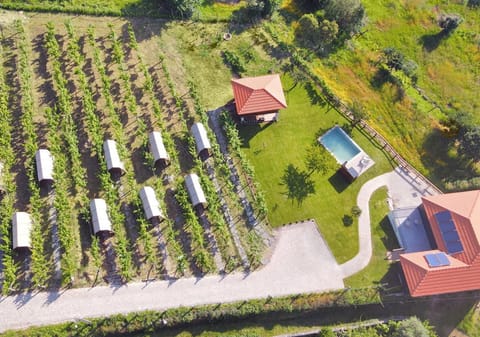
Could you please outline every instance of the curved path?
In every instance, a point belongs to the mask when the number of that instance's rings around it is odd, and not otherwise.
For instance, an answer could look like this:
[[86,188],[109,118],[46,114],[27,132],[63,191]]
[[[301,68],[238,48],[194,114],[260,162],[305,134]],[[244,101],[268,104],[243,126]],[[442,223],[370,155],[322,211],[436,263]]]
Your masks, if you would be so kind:
[[340,266],[344,279],[345,278],[354,274],[365,268],[369,263],[372,253],[371,228],[370,222],[369,201],[373,192],[383,186],[387,186],[389,178],[393,172],[389,172],[372,179],[365,183],[361,188],[357,197],[357,205],[362,211],[358,220],[359,242],[359,252],[355,257],[341,265]]
[[369,202],[372,194],[381,187],[387,186],[388,190],[390,208],[397,208],[417,206],[421,204],[421,197],[427,195],[433,194],[425,183],[411,176],[409,172],[398,167],[393,171],[389,172],[376,177],[366,182],[361,188],[357,197],[357,205],[362,211],[358,220],[359,242],[359,252],[355,257],[341,265],[340,268],[344,278],[352,275],[364,269],[369,263],[372,253],[370,214]]
[[0,332],[10,329],[19,329],[34,325],[43,325],[75,320],[91,317],[107,316],[112,314],[146,310],[164,310],[169,308],[226,302],[312,292],[320,292],[343,288],[344,286],[339,267],[318,230],[315,222],[308,221],[283,227],[276,232],[277,238],[275,248],[269,262],[261,269],[248,274],[238,273],[226,275],[213,275],[200,278],[186,278],[168,281],[157,281],[146,283],[133,283],[119,287],[98,287],[34,293],[26,293],[0,298]]

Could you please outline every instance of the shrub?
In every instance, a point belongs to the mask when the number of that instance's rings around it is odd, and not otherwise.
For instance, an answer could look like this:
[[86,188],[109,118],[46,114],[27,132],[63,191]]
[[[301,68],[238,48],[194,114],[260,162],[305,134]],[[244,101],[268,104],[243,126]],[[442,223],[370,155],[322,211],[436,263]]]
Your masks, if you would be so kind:
[[463,20],[463,19],[460,15],[451,13],[449,14],[443,14],[439,17],[438,21],[438,25],[442,28],[444,32],[449,33],[456,29]]
[[225,63],[230,67],[232,71],[238,74],[245,72],[245,68],[243,63],[239,56],[233,52],[226,50],[223,53],[223,58]]

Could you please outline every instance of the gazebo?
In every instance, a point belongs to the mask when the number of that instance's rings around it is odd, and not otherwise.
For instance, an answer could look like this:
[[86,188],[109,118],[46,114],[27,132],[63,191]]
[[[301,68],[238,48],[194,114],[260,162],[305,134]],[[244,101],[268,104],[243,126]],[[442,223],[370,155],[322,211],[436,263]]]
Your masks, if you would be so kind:
[[279,116],[279,110],[287,107],[285,98],[279,74],[261,76],[232,79],[231,81],[236,109],[236,114],[242,123],[251,123],[270,122],[277,121]]

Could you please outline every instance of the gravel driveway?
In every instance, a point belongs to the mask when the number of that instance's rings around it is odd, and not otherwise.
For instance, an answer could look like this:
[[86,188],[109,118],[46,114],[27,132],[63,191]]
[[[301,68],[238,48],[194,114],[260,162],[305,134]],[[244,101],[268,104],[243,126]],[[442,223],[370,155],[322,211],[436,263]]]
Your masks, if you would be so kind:
[[24,328],[34,325],[43,325],[90,317],[96,317],[149,309],[160,310],[181,306],[187,306],[216,303],[301,293],[320,292],[343,288],[344,286],[339,267],[319,232],[315,223],[310,221],[283,227],[276,232],[276,245],[269,261],[263,268],[250,274],[236,273],[225,276],[216,275],[199,278],[185,278],[173,282],[161,281],[146,283],[134,283],[119,287],[101,287],[74,289],[57,292],[26,293],[14,296],[0,298],[0,332],[10,329]]

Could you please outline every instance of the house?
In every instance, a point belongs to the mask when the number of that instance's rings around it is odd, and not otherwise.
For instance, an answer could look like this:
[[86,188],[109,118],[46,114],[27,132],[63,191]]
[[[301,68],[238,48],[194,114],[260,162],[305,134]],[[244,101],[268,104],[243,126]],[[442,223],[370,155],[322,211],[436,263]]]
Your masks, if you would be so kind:
[[13,249],[25,248],[30,249],[31,247],[31,238],[32,222],[31,218],[29,214],[25,212],[14,212],[12,219],[12,245]]
[[149,134],[149,145],[150,151],[153,157],[155,166],[160,166],[165,167],[170,163],[170,158],[165,148],[161,134],[159,131],[154,131]]
[[40,149],[35,153],[36,164],[37,176],[39,183],[46,182],[53,182],[53,158],[49,150],[45,149]]
[[90,202],[90,208],[92,219],[93,231],[95,235],[101,232],[113,233],[112,229],[112,225],[108,216],[107,211],[107,207],[106,203],[104,199],[92,199]]
[[411,296],[415,297],[474,290],[480,290],[480,190],[445,194],[423,197],[422,202],[428,223],[432,233],[436,249],[408,253],[400,255],[400,261]]
[[120,176],[125,174],[125,170],[123,162],[120,159],[117,148],[117,143],[113,140],[106,140],[103,145],[105,159],[107,164],[107,168],[110,173],[115,176]]
[[232,79],[231,81],[236,109],[236,113],[241,122],[246,123],[272,122],[278,120],[279,109],[287,108],[287,106],[279,74],[273,74],[263,76]]
[[203,124],[201,123],[194,123],[191,128],[191,132],[195,140],[196,145],[197,155],[203,160],[207,159],[210,155],[211,146],[210,142],[208,138],[207,132]]
[[207,201],[205,195],[201,186],[199,176],[193,173],[185,176],[185,184],[191,201],[193,206],[197,211],[201,213],[203,209],[207,207]]
[[161,221],[165,219],[159,205],[159,203],[155,195],[153,188],[149,186],[144,186],[140,191],[140,196],[146,218],[149,220],[156,218]]

